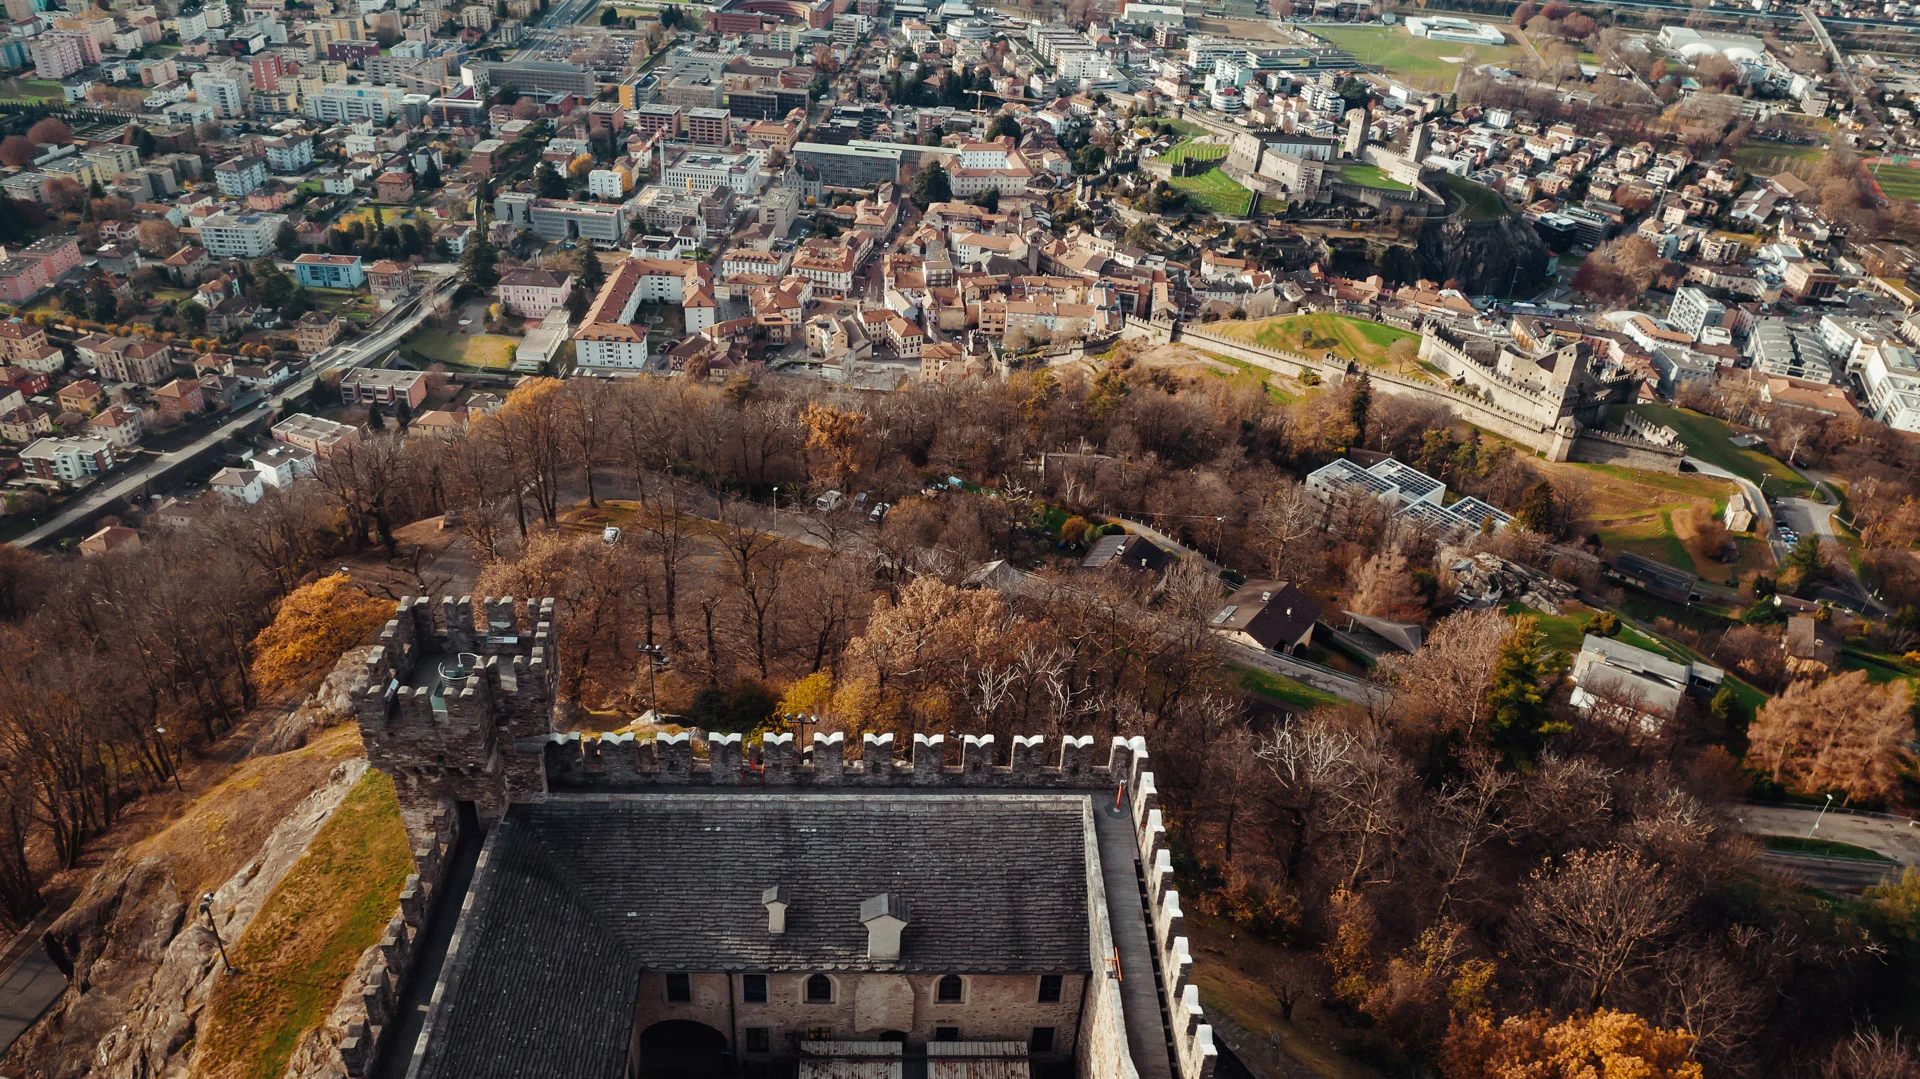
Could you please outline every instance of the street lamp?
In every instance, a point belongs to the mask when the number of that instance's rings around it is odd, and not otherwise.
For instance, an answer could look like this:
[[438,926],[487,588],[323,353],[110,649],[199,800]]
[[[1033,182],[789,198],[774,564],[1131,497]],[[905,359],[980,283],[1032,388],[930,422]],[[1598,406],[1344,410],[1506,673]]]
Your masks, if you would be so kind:
[[821,721],[819,716],[805,713],[782,713],[781,719],[788,724],[799,728],[798,740],[801,753],[809,753],[811,743],[807,740],[806,728],[810,725],[816,725]]
[[1812,838],[1823,818],[1825,813],[1830,807],[1833,800],[1833,795],[1829,792],[1826,796],[1826,803],[1821,809],[1807,835],[1808,840]]
[[649,676],[649,710],[657,715],[657,684],[656,680],[658,671],[667,665],[664,646],[642,643],[637,650],[646,658]]
[[213,917],[211,908],[215,897],[213,892],[205,892],[199,904],[199,910],[215,940],[224,966],[225,973],[232,975],[240,973],[240,969],[233,965],[225,948],[224,943]]

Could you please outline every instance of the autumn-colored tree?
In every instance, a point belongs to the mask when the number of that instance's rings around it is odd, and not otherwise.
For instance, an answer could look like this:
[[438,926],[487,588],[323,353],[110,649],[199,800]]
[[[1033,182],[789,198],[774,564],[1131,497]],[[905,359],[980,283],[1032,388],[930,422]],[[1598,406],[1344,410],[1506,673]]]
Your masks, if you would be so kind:
[[253,641],[252,676],[262,696],[306,690],[346,649],[365,642],[393,616],[393,604],[371,597],[354,585],[345,573],[335,573],[294,590],[284,599],[274,619]]
[[1061,541],[1071,546],[1079,546],[1086,542],[1089,531],[1091,527],[1087,519],[1081,516],[1076,515],[1067,518],[1062,524],[1060,530]]
[[1914,756],[1907,743],[1914,737],[1909,683],[1897,680],[1885,686],[1874,686],[1861,671],[1847,671],[1818,682],[1798,681],[1762,706],[1749,731],[1748,763],[1767,770],[1775,781],[1803,793],[1838,792],[1856,800],[1877,801],[1893,798]]
[[35,144],[25,136],[11,135],[0,141],[0,163],[17,167],[23,167],[31,163],[37,152]]
[[36,145],[57,144],[64,145],[74,141],[74,137],[69,127],[58,119],[50,117],[39,121],[30,128],[26,137]]
[[1694,1038],[1685,1032],[1654,1027],[1633,1013],[1602,1009],[1590,1015],[1578,1015],[1556,1021],[1545,1013],[1510,1017],[1496,1025],[1484,1015],[1472,1014],[1459,1019],[1448,1033],[1441,1056],[1441,1070],[1446,1079],[1703,1079],[1702,1065],[1690,1057]]
[[1417,653],[1385,659],[1379,668],[1382,678],[1394,688],[1394,706],[1390,713],[1396,725],[1412,731],[1438,733],[1458,732],[1469,741],[1485,735],[1481,729],[1489,710],[1489,689],[1505,643],[1513,629],[1507,617],[1496,609],[1463,611],[1438,622]]
[[1643,857],[1638,850],[1611,848],[1604,850],[1576,850],[1555,866],[1544,865],[1533,872],[1511,917],[1509,932],[1513,954],[1529,966],[1540,982],[1577,1007],[1590,1008],[1605,1004],[1647,966],[1685,913],[1687,893],[1674,872]]
[[1427,597],[1422,594],[1413,577],[1413,569],[1404,553],[1396,550],[1376,554],[1366,562],[1355,576],[1352,600],[1353,610],[1361,614],[1403,622],[1424,622],[1428,616]]
[[810,402],[800,417],[808,430],[807,449],[820,457],[822,466],[819,474],[822,481],[844,489],[849,479],[860,471],[868,436],[869,418],[863,411]]

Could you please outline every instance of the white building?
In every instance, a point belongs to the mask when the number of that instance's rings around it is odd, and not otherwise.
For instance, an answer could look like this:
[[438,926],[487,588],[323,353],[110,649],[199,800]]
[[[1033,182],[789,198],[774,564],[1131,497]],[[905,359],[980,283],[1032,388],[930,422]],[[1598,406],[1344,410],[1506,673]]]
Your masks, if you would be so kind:
[[260,473],[262,483],[278,488],[290,487],[295,480],[315,475],[314,454],[309,450],[286,443],[277,443],[255,453],[249,463]]
[[259,501],[263,493],[263,475],[259,470],[227,467],[217,472],[209,482],[209,488],[230,501],[249,504]]
[[1698,340],[1707,326],[1719,326],[1725,313],[1724,305],[1714,300],[1703,290],[1690,286],[1677,289],[1674,294],[1668,316],[1668,322],[1675,329],[1688,334],[1691,339]]
[[326,122],[350,122],[362,120],[384,123],[399,114],[406,94],[403,88],[396,86],[372,86],[338,83],[325,86],[317,93],[306,96],[304,104],[306,115]]
[[200,245],[214,258],[261,258],[272,252],[280,228],[288,219],[282,214],[248,214],[235,216],[216,214],[203,220],[200,226]]
[[1920,432],[1920,366],[1912,349],[1887,341],[1866,349],[1857,368],[1876,418],[1896,429],[1909,432]]
[[222,119],[240,118],[246,114],[245,93],[240,83],[236,79],[222,77],[206,72],[198,72],[193,75],[191,81],[196,101],[213,108],[216,117]]
[[663,174],[663,186],[673,189],[703,194],[720,187],[729,187],[743,196],[756,194],[763,182],[760,154],[754,153],[726,154],[719,153],[689,152],[667,167]]
[[588,193],[595,198],[619,199],[626,195],[626,176],[622,171],[613,169],[595,169],[588,173]]

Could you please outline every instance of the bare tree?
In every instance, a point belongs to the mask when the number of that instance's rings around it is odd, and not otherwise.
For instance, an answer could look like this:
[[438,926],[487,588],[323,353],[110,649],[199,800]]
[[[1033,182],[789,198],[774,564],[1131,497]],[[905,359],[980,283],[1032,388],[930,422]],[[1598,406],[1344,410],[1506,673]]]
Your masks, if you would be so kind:
[[1660,943],[1680,923],[1688,897],[1661,866],[1645,861],[1638,852],[1613,847],[1605,850],[1576,850],[1556,866],[1541,866],[1530,876],[1508,928],[1515,952],[1525,957],[1543,984],[1555,984],[1568,1006],[1598,1008],[1647,965]]

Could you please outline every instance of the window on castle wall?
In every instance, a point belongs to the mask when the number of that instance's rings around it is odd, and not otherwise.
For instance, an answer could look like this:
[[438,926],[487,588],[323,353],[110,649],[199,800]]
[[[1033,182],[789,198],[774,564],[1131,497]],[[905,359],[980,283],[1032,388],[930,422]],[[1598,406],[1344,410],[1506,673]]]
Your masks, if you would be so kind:
[[691,983],[690,974],[682,972],[665,974],[666,992],[666,998],[669,1003],[691,1003]]
[[937,1003],[958,1003],[963,1000],[964,988],[963,980],[957,975],[949,975],[941,978],[937,985]]
[[1038,994],[1038,1003],[1058,1003],[1062,1000],[1063,976],[1056,974],[1040,975]]
[[806,1001],[810,1003],[831,1003],[833,998],[832,983],[828,977],[822,974],[816,974],[808,978],[805,985],[805,991]]
[[956,1042],[960,1040],[960,1028],[951,1026],[935,1027],[934,1040],[938,1042]]
[[770,1052],[770,1029],[763,1027],[749,1027],[744,1029],[744,1051],[751,1054],[764,1054]]
[[765,974],[747,974],[742,976],[742,1000],[747,1003],[766,1003],[768,999],[768,980]]
[[1055,1027],[1034,1027],[1031,1032],[1029,1042],[1029,1052],[1037,1054],[1042,1053],[1050,1053],[1054,1051],[1055,1035]]

